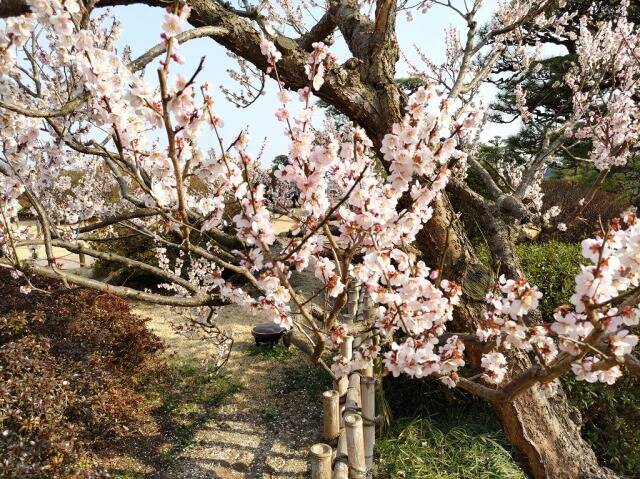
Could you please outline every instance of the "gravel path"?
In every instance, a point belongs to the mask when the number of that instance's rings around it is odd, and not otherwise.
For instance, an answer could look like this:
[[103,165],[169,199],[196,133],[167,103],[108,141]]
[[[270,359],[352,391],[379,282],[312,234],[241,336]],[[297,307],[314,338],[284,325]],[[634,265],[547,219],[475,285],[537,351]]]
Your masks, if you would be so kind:
[[[263,320],[251,316],[238,307],[230,306],[221,309],[218,323],[221,328],[233,332],[234,348],[225,368],[242,387],[240,391],[228,397],[217,407],[211,420],[196,433],[193,443],[183,451],[170,469],[164,472],[163,479],[192,479],[201,478],[216,479],[257,478],[264,479],[287,478],[291,479],[308,477],[308,448],[317,441],[320,428],[321,404],[316,390],[311,396],[304,377],[299,372],[304,371],[313,379],[318,371],[306,365],[304,357],[300,353],[284,352],[277,358],[256,354],[250,328]],[[166,342],[168,354],[206,361],[213,352],[211,345],[179,331],[179,325],[184,323],[185,310],[137,303],[133,308],[134,312],[149,319],[148,326]]]

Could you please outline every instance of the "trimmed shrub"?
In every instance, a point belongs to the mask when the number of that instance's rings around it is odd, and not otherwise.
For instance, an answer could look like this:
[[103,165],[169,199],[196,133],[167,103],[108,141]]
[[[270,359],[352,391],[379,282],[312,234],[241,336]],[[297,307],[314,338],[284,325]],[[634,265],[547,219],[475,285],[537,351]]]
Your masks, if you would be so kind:
[[[629,199],[624,195],[600,189],[596,193],[593,199],[585,208],[581,216],[583,220],[575,221],[566,232],[553,231],[546,234],[547,238],[556,238],[564,241],[577,242],[593,235],[594,228],[598,228],[600,224],[606,224],[631,206]],[[588,184],[566,180],[545,180],[542,185],[542,190],[545,195],[543,199],[545,209],[558,205],[562,211],[573,212],[578,205],[580,200],[586,196],[591,188],[591,184]],[[562,222],[562,217],[558,220]]]
[[85,290],[60,291],[58,283],[51,281],[36,281],[36,285],[46,292],[34,290],[28,297],[18,292],[19,284],[5,269],[0,274],[0,293],[3,298],[0,311],[0,478],[109,477],[94,461],[93,451],[97,448],[115,443],[145,425],[150,418],[144,411],[144,399],[129,381],[132,375],[161,368],[153,353],[162,347],[160,340],[145,328],[143,320],[131,314],[126,303],[116,297]]
[[581,264],[586,264],[585,260],[582,255],[580,246],[576,244],[553,241],[543,243],[524,243],[516,245],[516,253],[519,258],[527,279],[530,283],[537,286],[544,295],[540,305],[540,309],[544,318],[551,319],[556,307],[563,304],[568,304],[575,287],[575,277],[579,272]]

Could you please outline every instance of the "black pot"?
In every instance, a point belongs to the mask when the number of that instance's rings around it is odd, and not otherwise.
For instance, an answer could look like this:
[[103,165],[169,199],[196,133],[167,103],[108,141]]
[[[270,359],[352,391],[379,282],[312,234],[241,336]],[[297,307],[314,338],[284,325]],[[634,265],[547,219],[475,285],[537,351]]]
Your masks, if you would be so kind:
[[262,323],[256,326],[252,330],[252,334],[255,340],[257,346],[264,345],[271,347],[277,344],[280,339],[284,337],[283,342],[286,347],[289,347],[291,343],[291,334],[284,328],[272,322],[268,322],[266,323]]

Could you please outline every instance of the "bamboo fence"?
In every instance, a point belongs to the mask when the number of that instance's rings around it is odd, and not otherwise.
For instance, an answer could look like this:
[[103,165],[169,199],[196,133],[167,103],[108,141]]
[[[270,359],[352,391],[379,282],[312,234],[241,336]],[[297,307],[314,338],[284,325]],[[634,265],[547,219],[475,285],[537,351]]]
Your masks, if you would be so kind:
[[[363,479],[371,477],[374,456],[375,434],[375,381],[371,368],[359,371],[355,371],[335,382],[334,389],[323,392],[323,430],[322,435],[325,442],[315,444],[310,448],[311,471],[311,479]],[[342,353],[347,359],[351,359],[353,348],[353,337],[348,336],[342,346]]]

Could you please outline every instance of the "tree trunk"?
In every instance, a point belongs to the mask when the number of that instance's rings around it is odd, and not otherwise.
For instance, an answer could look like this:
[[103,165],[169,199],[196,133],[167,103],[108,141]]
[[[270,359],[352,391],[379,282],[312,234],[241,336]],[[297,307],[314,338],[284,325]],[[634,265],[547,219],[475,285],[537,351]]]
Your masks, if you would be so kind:
[[600,466],[593,451],[580,435],[580,415],[575,409],[570,407],[563,392],[559,391],[556,397],[549,399],[542,396],[536,387],[523,393],[511,402],[496,404],[494,408],[499,417],[508,440],[520,453],[523,461],[535,479],[606,479],[620,477],[606,468]]

